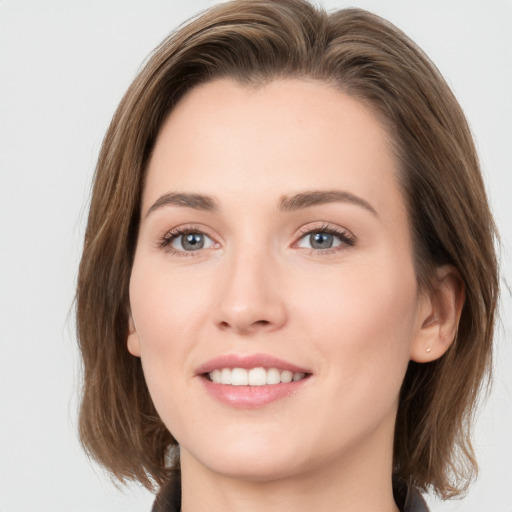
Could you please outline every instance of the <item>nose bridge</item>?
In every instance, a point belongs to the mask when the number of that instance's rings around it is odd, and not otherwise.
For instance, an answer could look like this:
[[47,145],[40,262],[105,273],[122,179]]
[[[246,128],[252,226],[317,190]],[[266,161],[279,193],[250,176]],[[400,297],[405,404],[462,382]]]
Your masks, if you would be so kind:
[[218,277],[222,280],[219,287],[218,307],[216,313],[216,324],[223,329],[230,329],[240,333],[245,333],[263,330],[276,330],[286,322],[286,311],[283,290],[279,287],[280,279],[279,266],[275,255],[268,245],[251,240],[247,243],[240,243],[228,250],[223,270]]

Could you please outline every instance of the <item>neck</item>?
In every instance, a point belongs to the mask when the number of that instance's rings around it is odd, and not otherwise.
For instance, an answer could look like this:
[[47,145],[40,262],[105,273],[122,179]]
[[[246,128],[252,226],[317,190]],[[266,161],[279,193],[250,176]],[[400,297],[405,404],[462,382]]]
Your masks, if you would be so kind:
[[357,448],[347,450],[342,454],[334,454],[332,458],[310,466],[308,470],[282,476],[273,475],[256,479],[242,479],[232,475],[225,475],[211,469],[202,464],[185,449],[181,448],[182,488],[182,512],[262,512],[310,512],[315,509],[324,512],[359,512],[368,510],[374,512],[399,512],[392,495],[392,442],[385,442],[377,432],[375,437]]

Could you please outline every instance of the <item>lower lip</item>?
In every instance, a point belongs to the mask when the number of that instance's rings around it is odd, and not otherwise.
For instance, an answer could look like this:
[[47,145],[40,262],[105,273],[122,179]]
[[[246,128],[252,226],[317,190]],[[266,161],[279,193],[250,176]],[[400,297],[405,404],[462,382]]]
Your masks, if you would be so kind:
[[255,386],[237,386],[214,383],[205,377],[201,376],[204,385],[209,394],[218,401],[236,408],[254,408],[261,407],[289,396],[296,394],[304,384],[311,377],[307,377],[298,381],[273,385]]

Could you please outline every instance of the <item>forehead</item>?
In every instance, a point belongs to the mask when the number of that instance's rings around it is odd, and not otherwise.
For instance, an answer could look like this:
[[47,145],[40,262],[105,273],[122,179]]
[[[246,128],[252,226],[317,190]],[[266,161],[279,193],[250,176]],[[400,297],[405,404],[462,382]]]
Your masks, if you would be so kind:
[[277,80],[260,87],[247,86],[228,79],[221,79],[196,87],[181,100],[162,125],[150,162],[143,200],[143,212],[163,193],[189,191],[225,198],[242,197],[249,203],[252,196],[265,197],[272,201],[283,195],[307,190],[340,188],[370,201],[378,211],[391,201],[403,203],[398,187],[397,166],[387,131],[374,113],[360,101],[322,82],[293,79]]

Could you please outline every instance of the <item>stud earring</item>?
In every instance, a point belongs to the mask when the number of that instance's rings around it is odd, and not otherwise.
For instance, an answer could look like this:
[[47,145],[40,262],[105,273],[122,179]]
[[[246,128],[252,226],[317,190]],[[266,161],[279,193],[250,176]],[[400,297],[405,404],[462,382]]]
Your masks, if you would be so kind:
[[427,347],[426,350],[427,353],[430,353],[431,351],[431,347]]

